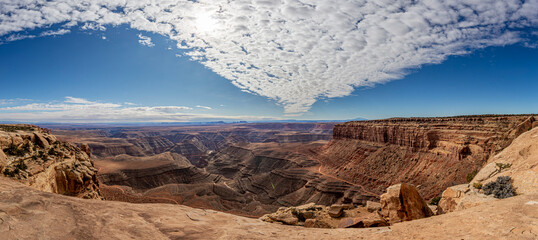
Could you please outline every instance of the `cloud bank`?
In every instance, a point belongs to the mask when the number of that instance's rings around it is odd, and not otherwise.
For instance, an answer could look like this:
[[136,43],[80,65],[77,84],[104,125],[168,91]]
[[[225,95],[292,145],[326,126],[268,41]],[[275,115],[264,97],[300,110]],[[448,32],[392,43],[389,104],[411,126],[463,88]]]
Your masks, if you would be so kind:
[[88,1],[66,0],[0,0],[0,34],[5,42],[22,37],[19,32],[37,28],[46,28],[54,24],[60,24],[63,29],[79,25],[86,29],[104,30],[106,25],[128,24],[131,28],[163,35],[177,42],[178,48],[189,50],[187,55],[229,80],[244,91],[274,99],[285,108],[285,113],[294,114],[307,112],[318,99],[348,96],[357,87],[374,85],[403,77],[410,68],[416,68],[429,63],[440,63],[449,56],[464,54],[476,49],[492,46],[501,46],[520,42],[527,46],[536,46],[528,38],[529,33],[538,27],[538,0],[446,0],[312,0],[308,1],[290,0],[238,0],[234,1],[216,0],[141,0],[137,1],[117,0],[98,0]]
[[[183,106],[139,106],[130,102],[122,103],[111,103],[95,101],[68,96],[62,101],[55,101],[43,103],[34,101],[29,99],[0,99],[0,121],[31,122],[81,123],[86,123],[93,122],[97,123],[112,122],[182,122],[205,121],[217,121],[226,120],[230,121],[247,120],[273,120],[278,119],[261,116],[228,116],[205,113],[198,113],[193,107]],[[196,108],[203,108],[206,110],[212,110],[211,108],[197,105]]]

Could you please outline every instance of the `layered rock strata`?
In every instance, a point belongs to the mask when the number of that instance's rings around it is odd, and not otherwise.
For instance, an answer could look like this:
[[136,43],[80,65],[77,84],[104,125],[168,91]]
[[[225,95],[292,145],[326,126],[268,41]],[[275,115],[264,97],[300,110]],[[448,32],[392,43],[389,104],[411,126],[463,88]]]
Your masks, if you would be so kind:
[[482,167],[490,157],[499,152],[511,143],[514,138],[531,128],[537,122],[533,116],[521,116],[474,116],[435,118],[398,118],[382,120],[350,122],[335,125],[333,132],[333,140],[319,153],[323,172],[349,182],[363,185],[370,191],[381,194],[386,187],[399,182],[406,182],[416,185],[422,195],[427,199],[439,196],[442,191],[450,186],[465,182],[467,174]]

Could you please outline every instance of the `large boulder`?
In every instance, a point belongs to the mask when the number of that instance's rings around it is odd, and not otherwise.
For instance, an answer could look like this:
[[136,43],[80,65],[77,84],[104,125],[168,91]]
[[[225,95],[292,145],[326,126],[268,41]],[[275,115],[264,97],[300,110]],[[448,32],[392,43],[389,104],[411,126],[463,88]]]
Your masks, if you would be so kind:
[[44,137],[42,133],[40,133],[36,132],[35,134],[34,132],[35,137],[35,141],[37,145],[45,149],[48,149],[50,146],[49,141]]
[[469,187],[469,184],[462,184],[447,188],[443,193],[438,205],[438,214],[442,214],[446,213],[465,209],[476,206],[489,201],[495,200],[494,196],[488,196],[481,193],[476,189]]
[[389,223],[393,223],[423,218],[432,216],[433,213],[423,198],[419,194],[417,189],[412,185],[404,183],[400,183],[389,187],[385,193],[380,196],[381,208],[382,215]]

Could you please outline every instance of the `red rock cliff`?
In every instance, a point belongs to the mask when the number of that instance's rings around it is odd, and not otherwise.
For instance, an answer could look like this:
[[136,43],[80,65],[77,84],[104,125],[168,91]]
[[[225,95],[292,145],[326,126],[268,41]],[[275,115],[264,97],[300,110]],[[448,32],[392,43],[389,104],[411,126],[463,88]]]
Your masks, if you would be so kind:
[[407,182],[418,186],[421,193],[427,198],[431,198],[440,194],[446,187],[465,182],[467,174],[480,167],[493,155],[509,145],[514,138],[536,125],[535,117],[531,116],[516,115],[518,116],[472,116],[433,118],[397,118],[382,120],[348,122],[335,125],[333,132],[333,139],[323,150],[321,154],[322,172],[353,183],[361,184],[370,190],[380,194],[388,186],[401,182]]

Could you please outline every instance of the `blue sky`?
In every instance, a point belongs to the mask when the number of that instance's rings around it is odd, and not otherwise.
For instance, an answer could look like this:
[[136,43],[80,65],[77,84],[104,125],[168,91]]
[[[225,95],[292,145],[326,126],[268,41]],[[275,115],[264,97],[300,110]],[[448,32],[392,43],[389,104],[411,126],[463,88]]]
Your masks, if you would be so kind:
[[[16,26],[29,25],[17,31],[11,24],[19,19],[14,12],[10,13],[11,21],[0,20],[0,120],[36,122],[109,122],[300,119],[344,120],[361,117],[371,119],[394,117],[463,115],[470,114],[491,114],[538,113],[538,59],[536,13],[528,13],[529,5],[514,6],[508,13],[513,15],[495,23],[481,24],[481,14],[477,13],[477,19],[446,21],[435,15],[425,23],[439,21],[445,30],[436,29],[422,38],[409,36],[429,28],[402,17],[383,16],[389,24],[368,22],[366,17],[357,24],[356,30],[367,29],[353,39],[347,39],[355,30],[336,31],[347,22],[326,27],[335,33],[330,41],[322,35],[309,46],[299,46],[301,37],[313,30],[290,24],[279,27],[290,34],[273,36],[263,31],[254,30],[263,20],[250,19],[241,23],[247,30],[236,36],[238,29],[215,15],[221,12],[212,10],[210,0],[187,4],[204,9],[193,16],[193,28],[179,27],[171,33],[156,24],[140,25],[132,20],[105,22],[104,18],[85,20],[53,20],[43,27],[24,18]],[[316,20],[313,16],[288,10],[294,6],[278,6],[263,11],[278,11],[291,23],[301,14],[308,16],[299,21]],[[253,42],[250,36],[256,34],[263,37],[272,36],[267,42],[276,44],[274,48],[264,48],[267,44]],[[393,14],[412,13],[418,6],[433,11],[434,7],[417,5]],[[389,26],[397,24],[410,28],[402,32]],[[464,35],[447,42],[445,38],[455,33]],[[454,26],[473,25],[453,33]],[[6,14],[8,7],[0,4],[0,14]],[[240,17],[241,13],[230,6],[228,10]],[[331,17],[332,11],[326,11],[327,18]],[[339,47],[326,49],[336,43]],[[177,15],[190,14],[177,11]],[[427,42],[422,40],[433,35]]]

